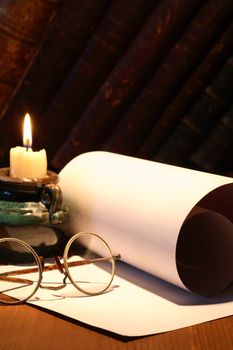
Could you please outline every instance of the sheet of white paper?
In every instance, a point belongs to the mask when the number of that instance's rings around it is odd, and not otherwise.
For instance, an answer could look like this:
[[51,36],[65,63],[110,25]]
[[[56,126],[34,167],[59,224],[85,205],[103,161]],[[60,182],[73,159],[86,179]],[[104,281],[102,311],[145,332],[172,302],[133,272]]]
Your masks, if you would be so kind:
[[[177,270],[177,247],[183,244],[188,232],[204,230],[203,235],[197,235],[199,240],[186,243],[188,255],[197,258],[199,246],[203,246],[202,257],[208,256],[209,249],[212,257],[205,265],[207,273],[202,276],[203,282],[210,276],[210,281],[214,281],[210,288],[215,292],[227,289],[232,282],[232,252],[233,248],[232,229],[233,214],[231,212],[233,193],[232,179],[224,177],[104,152],[91,152],[74,158],[60,173],[60,185],[65,201],[71,208],[72,220],[66,228],[68,233],[72,235],[78,231],[90,231],[98,233],[103,236],[113,249],[122,254],[122,260],[160,278],[154,277],[133,268],[124,268],[125,278],[116,277],[113,283],[119,286],[109,293],[97,297],[79,298],[67,298],[50,302],[36,302],[41,306],[98,327],[124,335],[135,336],[155,333],[183,327],[232,314],[233,308],[232,298],[216,300],[198,296],[176,286],[185,288]],[[197,260],[194,265],[188,266],[188,271],[194,281],[201,261]],[[193,285],[188,282],[189,287],[198,289],[209,292],[207,283],[202,290],[202,280],[198,279]],[[218,263],[226,272],[221,279],[221,272],[218,268]],[[178,244],[181,235],[185,239]],[[200,211],[196,216],[195,210]],[[211,235],[214,230],[213,241]],[[212,241],[216,242],[212,248]],[[206,236],[206,241],[201,243]],[[221,246],[223,240],[225,245]]]
[[[220,298],[208,298],[200,297],[135,268],[120,262],[118,266],[118,272],[113,283],[113,289],[109,292],[99,296],[91,297],[81,295],[76,291],[72,285],[68,285],[64,290],[47,292],[39,290],[36,296],[40,300],[35,300],[30,303],[55,312],[96,327],[101,328],[125,336],[140,336],[172,330],[203,322],[225,316],[233,311],[233,298],[228,297]],[[54,281],[58,279],[57,273],[51,272],[45,279]]]

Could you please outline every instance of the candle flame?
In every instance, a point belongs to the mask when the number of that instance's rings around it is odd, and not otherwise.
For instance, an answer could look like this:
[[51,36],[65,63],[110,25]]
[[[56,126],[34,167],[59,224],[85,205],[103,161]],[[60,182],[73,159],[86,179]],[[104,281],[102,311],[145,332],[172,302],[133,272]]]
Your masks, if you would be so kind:
[[28,148],[29,147],[31,147],[32,143],[32,137],[31,124],[30,115],[27,113],[25,116],[24,120],[23,137],[23,145]]

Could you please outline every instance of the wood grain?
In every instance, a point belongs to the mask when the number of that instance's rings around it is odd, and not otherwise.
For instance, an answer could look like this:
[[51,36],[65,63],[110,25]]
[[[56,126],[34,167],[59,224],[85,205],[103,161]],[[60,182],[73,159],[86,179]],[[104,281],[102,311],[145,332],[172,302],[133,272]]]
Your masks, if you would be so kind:
[[96,331],[92,328],[70,320],[57,317],[53,314],[48,313],[31,306],[25,305],[17,306],[0,306],[0,327],[1,331],[0,346],[0,350],[19,350],[23,349],[44,350],[49,350],[52,348],[58,350],[71,349],[94,350],[99,349],[118,350],[122,349],[133,350],[195,350],[232,350],[233,340],[233,316],[173,331],[146,337],[134,338],[121,337],[108,333]]

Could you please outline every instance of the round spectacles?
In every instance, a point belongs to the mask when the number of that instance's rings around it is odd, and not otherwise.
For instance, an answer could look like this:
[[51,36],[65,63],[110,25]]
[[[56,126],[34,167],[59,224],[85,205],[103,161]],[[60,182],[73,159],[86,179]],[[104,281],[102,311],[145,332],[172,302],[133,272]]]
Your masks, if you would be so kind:
[[[29,299],[35,294],[39,287],[44,289],[57,290],[65,287],[68,283],[66,282],[67,278],[80,293],[87,295],[95,295],[102,294],[110,288],[115,274],[115,261],[120,258],[120,254],[114,255],[108,244],[98,234],[87,232],[80,232],[71,237],[64,249],[63,260],[57,256],[53,259],[47,259],[50,261],[44,261],[44,259],[38,256],[34,249],[24,241],[14,238],[0,238],[0,302],[11,304],[20,303]],[[63,274],[63,282],[54,281],[54,275],[50,274],[56,269]],[[46,283],[42,282],[42,277],[46,271]]]

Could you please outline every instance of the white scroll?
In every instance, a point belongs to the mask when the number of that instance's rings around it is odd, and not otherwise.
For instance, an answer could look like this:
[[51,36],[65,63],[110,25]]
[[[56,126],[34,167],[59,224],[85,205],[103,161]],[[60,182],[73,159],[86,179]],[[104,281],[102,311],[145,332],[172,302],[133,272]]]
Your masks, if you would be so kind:
[[[59,175],[64,201],[70,208],[72,218],[65,230],[71,235],[79,231],[87,231],[96,232],[104,238],[116,253],[120,253],[124,264],[120,264],[114,281],[117,288],[105,295],[81,300],[65,299],[61,308],[61,301],[55,301],[49,308],[86,323],[125,335],[145,335],[178,328],[233,314],[233,253],[233,184],[230,178],[177,167],[106,152],[91,152],[78,156],[66,165]],[[222,297],[223,293],[229,296]],[[42,302],[41,306],[46,307]]]
[[98,232],[122,255],[122,259],[126,262],[181,287],[185,287],[196,293],[209,296],[218,294],[231,287],[233,276],[233,186],[231,178],[209,174],[154,162],[105,152],[90,152],[82,155],[72,160],[62,171],[60,175],[60,185],[62,189],[65,201],[71,207],[73,223],[70,229],[72,233],[84,230]]

